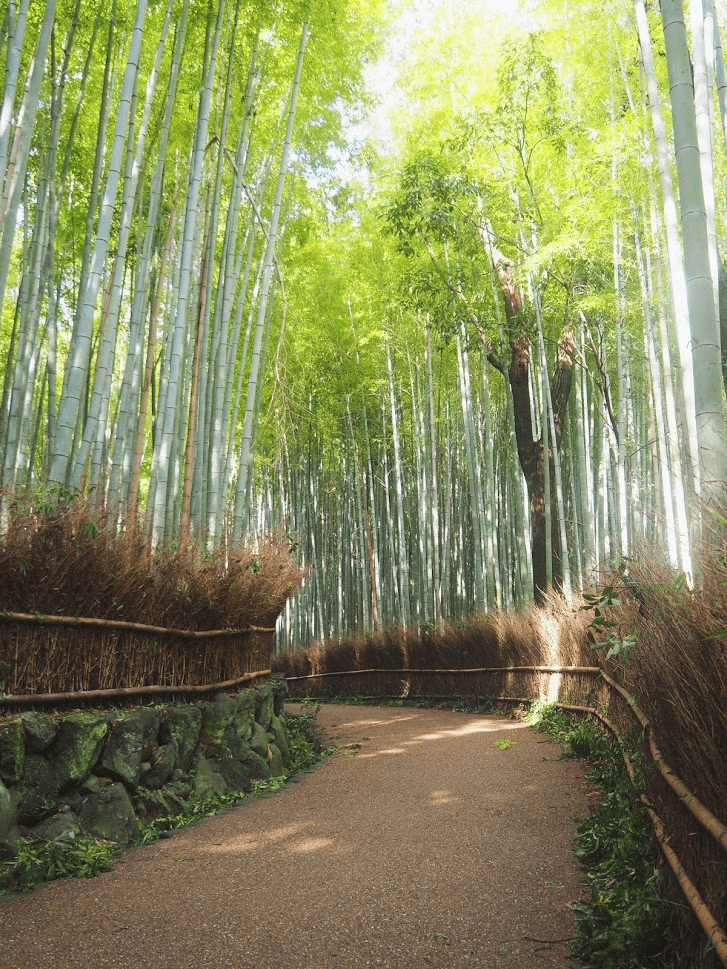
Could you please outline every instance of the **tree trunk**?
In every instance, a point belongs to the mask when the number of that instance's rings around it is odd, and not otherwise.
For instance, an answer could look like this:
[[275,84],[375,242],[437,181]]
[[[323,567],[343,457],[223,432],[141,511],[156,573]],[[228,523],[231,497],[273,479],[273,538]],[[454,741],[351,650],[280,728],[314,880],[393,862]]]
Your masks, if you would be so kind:
[[[548,584],[545,478],[545,456],[542,432],[537,441],[533,437],[531,414],[530,370],[531,356],[530,342],[524,331],[525,319],[520,289],[515,281],[512,265],[501,262],[496,266],[504,298],[507,321],[510,333],[511,359],[509,370],[509,379],[513,397],[515,432],[519,459],[528,492],[531,521],[531,542],[534,600],[537,606],[544,603]],[[559,341],[551,385],[552,410],[556,441],[548,440],[548,465],[552,479],[550,483],[551,506],[550,510],[553,586],[559,590],[562,585],[562,568],[560,535],[557,523],[557,509],[552,505],[555,492],[553,446],[559,446],[572,382],[574,344],[571,334],[566,331]]]

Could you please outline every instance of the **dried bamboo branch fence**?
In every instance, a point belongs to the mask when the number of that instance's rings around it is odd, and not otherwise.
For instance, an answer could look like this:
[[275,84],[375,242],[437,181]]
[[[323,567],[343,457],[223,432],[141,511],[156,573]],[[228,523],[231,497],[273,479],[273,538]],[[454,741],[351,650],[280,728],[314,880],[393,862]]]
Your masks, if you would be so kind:
[[[663,822],[644,793],[638,797],[646,809],[658,844],[681,889],[721,963],[727,967],[727,938],[704,901],[696,886],[688,876],[678,856],[671,846]],[[663,761],[658,764],[661,773],[663,768],[668,771],[684,793],[680,797],[700,821],[705,830],[714,835],[715,831],[724,830],[724,826],[696,798]],[[619,741],[623,738],[619,729],[599,711],[589,708],[557,703],[558,708],[580,713],[595,715]],[[646,726],[650,726],[643,713],[622,688],[601,671],[604,679],[615,687],[627,700],[638,718]],[[631,780],[635,783],[635,772],[626,751],[622,750],[623,759]],[[722,837],[717,837],[718,844],[727,850],[727,844]],[[699,804],[701,811],[695,814],[691,803]]]
[[0,708],[19,709],[38,705],[118,699],[133,696],[198,694],[216,689],[228,689],[248,680],[268,675],[275,628],[250,625],[240,629],[189,630],[116,620],[9,612],[0,612],[0,679],[4,684]]
[[[42,703],[39,696],[84,694],[101,699],[125,696],[102,691],[136,690],[149,687],[189,691],[238,680],[248,674],[260,674],[272,665],[274,624],[304,576],[291,557],[290,541],[281,533],[253,547],[246,542],[234,547],[225,544],[203,550],[185,544],[179,549],[150,548],[139,523],[128,520],[122,525],[100,505],[80,497],[72,500],[41,495],[38,505],[11,497],[11,516],[0,535],[0,710],[3,696],[25,697],[35,705]],[[6,708],[20,709],[21,700],[15,699]]]
[[[600,667],[572,666],[508,666],[464,669],[408,669],[375,668],[344,671],[329,671],[285,678],[289,682],[322,679],[330,677],[358,677],[362,675],[393,676],[401,677],[404,693],[408,691],[411,675],[445,677],[455,674],[508,674],[520,673],[543,674],[575,674],[598,677],[627,704],[631,714],[640,723],[648,743],[652,761],[680,803],[688,809],[704,830],[710,834],[722,850],[727,854],[727,828],[698,798],[674,772],[664,758],[654,739],[653,726],[632,696]],[[722,965],[727,967],[727,936],[714,917],[671,846],[663,823],[650,800],[642,793],[640,799],[646,808],[658,844],[684,895]],[[556,702],[558,708],[581,714],[595,716],[620,741],[623,732],[596,707]],[[531,703],[533,697],[511,696],[495,696],[498,702]],[[634,779],[633,768],[625,751],[624,760],[630,776]]]

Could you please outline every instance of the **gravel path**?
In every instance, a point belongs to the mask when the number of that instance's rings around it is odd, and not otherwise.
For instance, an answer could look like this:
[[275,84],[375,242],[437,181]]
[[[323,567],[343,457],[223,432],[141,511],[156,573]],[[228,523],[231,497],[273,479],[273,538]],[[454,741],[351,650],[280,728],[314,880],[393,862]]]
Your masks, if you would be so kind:
[[521,723],[503,718],[408,708],[330,706],[322,706],[317,721],[342,749],[316,770],[274,796],[256,801],[128,854],[116,870],[94,879],[59,882],[0,905],[0,969],[185,969],[191,967],[330,969],[452,967],[574,967],[562,942],[574,932],[568,905],[583,895],[583,876],[573,857],[574,816],[588,814],[588,791],[581,764],[557,760],[560,748]]

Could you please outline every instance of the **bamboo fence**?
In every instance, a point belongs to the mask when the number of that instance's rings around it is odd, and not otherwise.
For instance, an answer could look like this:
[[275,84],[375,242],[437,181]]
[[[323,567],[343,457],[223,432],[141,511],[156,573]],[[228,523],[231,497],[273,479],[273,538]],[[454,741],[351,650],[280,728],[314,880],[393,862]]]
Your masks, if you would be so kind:
[[0,680],[4,706],[16,708],[45,703],[43,696],[99,698],[142,690],[180,693],[211,690],[210,684],[230,683],[250,674],[258,675],[268,672],[273,648],[274,628],[253,626],[237,629],[191,630],[104,619],[7,612],[0,612]]

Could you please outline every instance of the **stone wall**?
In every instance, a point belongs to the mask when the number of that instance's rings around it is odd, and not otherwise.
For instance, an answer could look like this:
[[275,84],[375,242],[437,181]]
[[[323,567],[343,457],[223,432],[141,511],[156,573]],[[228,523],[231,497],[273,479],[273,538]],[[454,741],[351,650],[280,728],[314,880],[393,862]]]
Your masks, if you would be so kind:
[[213,793],[250,791],[252,781],[280,774],[289,758],[288,736],[282,707],[287,691],[284,681],[277,680],[232,696],[221,692],[208,702],[141,706],[135,709],[102,713],[81,712],[59,717],[33,711],[0,720],[0,861],[15,858],[20,837],[50,840],[82,833],[126,845],[133,843],[139,832],[138,819],[181,812],[196,800]]

